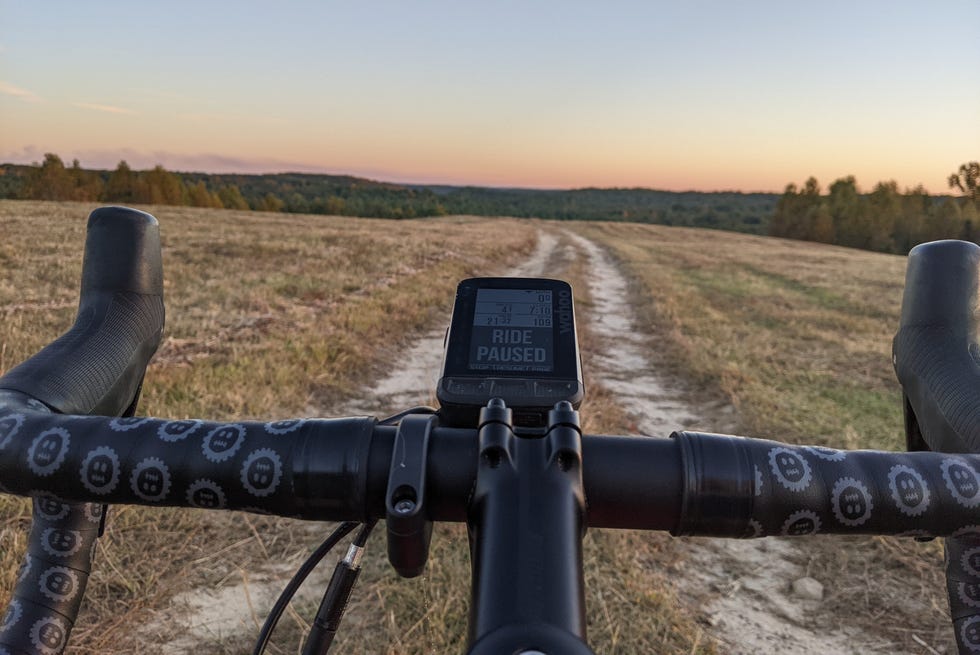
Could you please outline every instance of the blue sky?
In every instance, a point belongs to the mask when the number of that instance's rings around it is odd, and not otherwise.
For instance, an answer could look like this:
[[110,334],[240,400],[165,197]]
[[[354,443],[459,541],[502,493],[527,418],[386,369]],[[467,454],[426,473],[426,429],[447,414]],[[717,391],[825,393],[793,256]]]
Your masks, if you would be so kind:
[[0,2],[0,161],[37,161],[49,150],[91,166],[112,167],[122,157],[139,168],[159,163],[174,169],[261,171],[292,170],[346,172],[389,180],[527,186],[642,186],[676,189],[779,190],[812,174],[825,183],[852,173],[865,188],[884,178],[943,192],[947,175],[963,162],[980,158],[980,2],[675,2],[483,2],[253,2]]

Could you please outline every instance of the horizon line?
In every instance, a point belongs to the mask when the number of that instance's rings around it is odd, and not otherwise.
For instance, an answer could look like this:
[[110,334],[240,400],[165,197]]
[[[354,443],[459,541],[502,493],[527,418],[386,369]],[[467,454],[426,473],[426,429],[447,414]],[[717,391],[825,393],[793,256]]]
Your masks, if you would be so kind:
[[[788,186],[794,185],[799,189],[812,175],[807,175],[802,182],[790,181],[783,184],[780,189],[773,189],[718,187],[684,187],[678,188],[636,185],[621,185],[603,186],[595,184],[560,186],[512,184],[492,184],[469,181],[449,181],[424,175],[416,178],[394,171],[376,168],[360,169],[342,169],[305,163],[268,159],[264,161],[212,154],[185,155],[163,151],[143,152],[129,148],[113,151],[78,152],[76,156],[64,157],[49,150],[28,146],[19,151],[2,153],[4,165],[37,166],[46,154],[54,154],[65,163],[72,160],[93,159],[98,163],[93,166],[81,166],[87,170],[112,172],[123,161],[135,171],[148,170],[160,166],[174,173],[193,175],[319,175],[360,179],[376,183],[418,187],[478,188],[501,190],[547,191],[606,190],[647,190],[681,194],[688,193],[720,194],[729,193],[743,194],[784,195]],[[922,186],[930,196],[952,196],[951,190],[931,191],[920,181],[916,184],[901,186],[904,193]],[[833,181],[854,177],[853,172],[833,177]],[[875,183],[898,182],[893,177]],[[108,164],[107,160],[117,160],[115,167]],[[871,193],[871,190],[860,190],[861,194]],[[170,168],[163,162],[171,160]],[[135,166],[128,163],[136,160]],[[152,166],[147,161],[156,161]]]
[[[426,182],[404,178],[400,180],[369,176],[352,172],[337,172],[333,169],[312,167],[308,170],[296,169],[284,169],[256,171],[226,170],[220,171],[168,169],[161,163],[146,167],[131,167],[134,172],[153,170],[157,165],[169,172],[181,175],[236,175],[253,177],[283,175],[307,175],[331,177],[346,177],[381,184],[389,184],[410,187],[445,187],[457,189],[472,188],[505,191],[509,190],[551,192],[564,192],[594,190],[637,190],[681,194],[692,193],[705,194],[782,195],[786,191],[758,190],[748,190],[728,188],[714,188],[710,190],[691,188],[670,189],[672,188],[633,185],[613,186],[586,185],[582,186],[543,186],[499,185],[464,182]],[[28,163],[13,161],[0,162],[0,166],[39,166],[40,162],[35,161]],[[92,167],[80,166],[84,170],[106,172],[113,172],[114,168]],[[929,194],[933,195],[949,195],[947,194]],[[121,158],[120,163],[127,161]]]

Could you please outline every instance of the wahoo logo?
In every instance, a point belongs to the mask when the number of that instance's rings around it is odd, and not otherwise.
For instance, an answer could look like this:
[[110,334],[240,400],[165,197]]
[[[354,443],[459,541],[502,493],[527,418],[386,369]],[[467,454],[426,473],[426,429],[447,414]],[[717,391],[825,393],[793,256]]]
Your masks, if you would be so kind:
[[573,324],[572,301],[571,292],[566,289],[560,289],[558,293],[558,322],[561,335],[568,335],[573,329]]

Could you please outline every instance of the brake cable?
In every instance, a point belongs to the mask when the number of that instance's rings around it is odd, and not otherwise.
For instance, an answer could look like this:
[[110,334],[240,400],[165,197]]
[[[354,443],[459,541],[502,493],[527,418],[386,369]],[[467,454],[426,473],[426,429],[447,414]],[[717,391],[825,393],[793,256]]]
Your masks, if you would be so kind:
[[358,522],[343,522],[320,544],[300,567],[283,590],[266,619],[257,639],[252,655],[263,655],[273,632],[288,604],[308,576],[317,565],[336,544],[358,526]]
[[[360,571],[360,559],[367,539],[376,523],[376,519],[363,524],[347,554],[337,565],[322,600],[302,651],[303,655],[320,655],[328,651],[347,605],[349,597]],[[252,655],[262,655],[271,638],[272,634],[287,606],[310,573],[336,544],[360,524],[353,522],[344,522],[307,558],[283,590],[266,619],[257,639]],[[413,414],[436,414],[437,409],[425,406],[416,406],[378,421],[379,425],[390,425],[398,423],[405,416]]]
[[373,520],[363,525],[351,545],[346,556],[338,562],[321,602],[302,651],[302,655],[325,655],[329,649],[348,605],[349,599],[360,570],[360,561],[366,541],[377,521]]

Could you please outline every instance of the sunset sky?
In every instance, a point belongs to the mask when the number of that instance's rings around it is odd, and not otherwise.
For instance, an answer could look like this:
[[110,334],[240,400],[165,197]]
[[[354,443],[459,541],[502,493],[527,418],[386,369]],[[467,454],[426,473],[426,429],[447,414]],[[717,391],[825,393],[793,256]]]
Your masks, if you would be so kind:
[[639,186],[666,189],[778,191],[813,174],[824,184],[852,173],[865,190],[881,179],[946,193],[946,177],[962,163],[980,158],[980,4],[977,0],[794,2],[615,2],[325,2],[30,2],[0,0],[0,162],[32,163],[50,151],[88,167],[111,168],[122,158],[138,169],[159,163],[170,169],[221,172],[342,172],[390,181],[532,187]]

